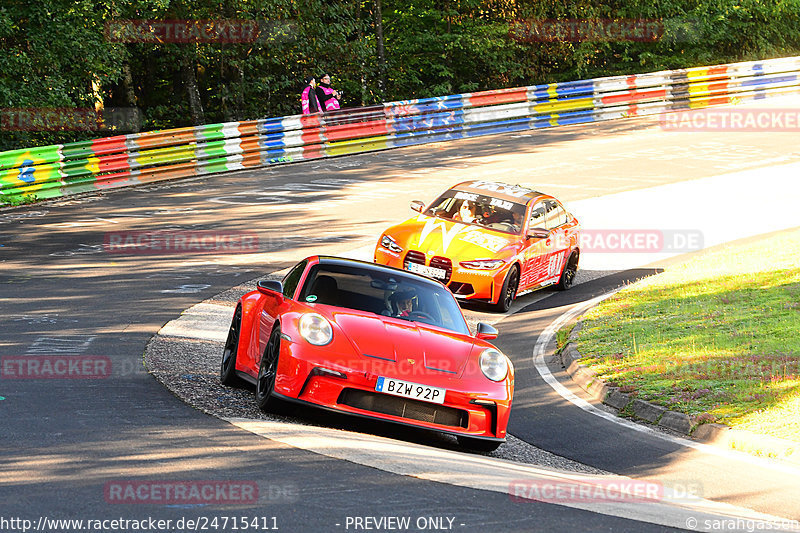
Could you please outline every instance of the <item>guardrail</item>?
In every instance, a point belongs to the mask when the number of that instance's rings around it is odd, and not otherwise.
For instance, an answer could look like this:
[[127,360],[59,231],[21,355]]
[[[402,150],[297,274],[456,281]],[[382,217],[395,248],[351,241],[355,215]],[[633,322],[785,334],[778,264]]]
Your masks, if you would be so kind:
[[43,199],[157,181],[434,142],[513,131],[599,121],[720,105],[800,92],[800,56],[777,59],[549,84],[386,103],[381,105],[310,115],[300,115],[131,134],[59,145],[0,152],[0,197],[14,203],[30,197]]

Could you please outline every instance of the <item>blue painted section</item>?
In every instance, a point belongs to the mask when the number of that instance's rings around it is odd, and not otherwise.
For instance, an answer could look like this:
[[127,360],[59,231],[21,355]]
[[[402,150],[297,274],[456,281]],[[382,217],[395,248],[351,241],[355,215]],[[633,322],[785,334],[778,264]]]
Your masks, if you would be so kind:
[[265,119],[263,123],[258,124],[258,129],[260,133],[266,134],[271,133],[280,132],[284,131],[283,124],[284,117],[277,117],[279,118]]
[[414,134],[415,133],[401,133],[397,134],[387,142],[387,146],[394,147],[408,146],[428,143],[429,142],[434,142],[459,139],[464,137],[463,131],[459,128],[449,128],[431,133],[427,132]]
[[268,148],[275,149],[285,147],[286,145],[283,134],[278,135],[268,135],[259,139],[259,145]]
[[[555,88],[556,97],[576,97],[581,95],[586,96],[591,96],[594,92],[594,80],[581,80],[579,81],[569,82],[557,84]],[[550,85],[538,85],[533,87],[533,95],[536,100],[552,100]]]
[[519,131],[531,129],[529,125],[530,121],[528,117],[492,122],[486,122],[472,125],[464,132],[466,137],[474,137],[512,131]]
[[25,159],[20,167],[18,178],[20,180],[27,184],[31,184],[36,181],[35,172],[34,161],[29,159]]
[[555,119],[557,126],[594,122],[599,121],[594,110],[585,110],[555,115],[540,115],[530,120],[530,124],[531,128],[538,129],[542,128],[553,127],[552,120]]
[[393,122],[389,125],[389,129],[398,132],[405,132],[441,128],[463,123],[463,118],[464,112],[461,108],[446,112],[432,113],[427,114],[396,117]]
[[786,74],[788,75],[769,76],[763,75],[757,78],[741,82],[741,86],[745,87],[767,85],[779,84],[798,80],[798,76],[795,74]]

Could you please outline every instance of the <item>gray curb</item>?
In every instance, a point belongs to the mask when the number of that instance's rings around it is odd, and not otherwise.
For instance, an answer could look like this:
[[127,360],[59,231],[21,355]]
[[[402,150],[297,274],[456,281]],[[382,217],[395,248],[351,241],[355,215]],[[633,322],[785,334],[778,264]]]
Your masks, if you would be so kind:
[[577,349],[578,335],[583,323],[578,321],[568,338],[568,343],[559,353],[561,363],[572,380],[593,397],[609,407],[628,416],[632,415],[637,421],[644,422],[666,428],[697,441],[722,448],[746,452],[756,456],[777,459],[800,466],[800,443],[780,438],[757,434],[746,430],[735,429],[725,425],[713,423],[698,424],[688,415],[670,410],[643,400],[637,399],[633,395],[622,392],[617,388],[608,385],[598,378],[594,371],[579,362],[581,356]]

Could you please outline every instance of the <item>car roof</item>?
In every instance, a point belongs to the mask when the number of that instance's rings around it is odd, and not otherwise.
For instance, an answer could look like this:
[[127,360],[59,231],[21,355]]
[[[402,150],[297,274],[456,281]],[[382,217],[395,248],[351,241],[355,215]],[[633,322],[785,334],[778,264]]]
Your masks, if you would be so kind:
[[422,275],[393,267],[354,259],[331,256],[317,256],[319,264],[342,266],[350,266],[374,271],[384,273],[388,275],[401,275],[408,278],[412,278],[416,281],[428,284],[435,288],[441,288],[443,285],[439,282],[426,277]]
[[497,182],[481,180],[470,180],[458,184],[452,187],[452,189],[481,194],[515,202],[516,203],[527,203],[531,200],[541,197],[548,197],[550,196],[532,189],[518,185],[501,182]]

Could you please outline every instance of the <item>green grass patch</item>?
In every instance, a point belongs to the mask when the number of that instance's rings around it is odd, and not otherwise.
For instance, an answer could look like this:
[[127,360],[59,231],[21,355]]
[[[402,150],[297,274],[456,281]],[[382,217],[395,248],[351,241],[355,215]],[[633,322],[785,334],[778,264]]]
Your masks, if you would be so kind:
[[590,367],[607,383],[635,392],[637,397],[689,415],[702,415],[701,421],[716,421],[764,434],[800,441],[800,245],[800,228],[751,243],[732,245],[703,254],[625,289],[586,314],[578,345],[583,364]]
[[39,200],[35,195],[13,196],[0,195],[0,207],[5,206],[15,206],[26,205],[35,203]]
[[568,338],[575,326],[575,323],[569,325],[562,328],[556,332],[556,349],[555,354],[558,355],[565,348],[568,343]]

